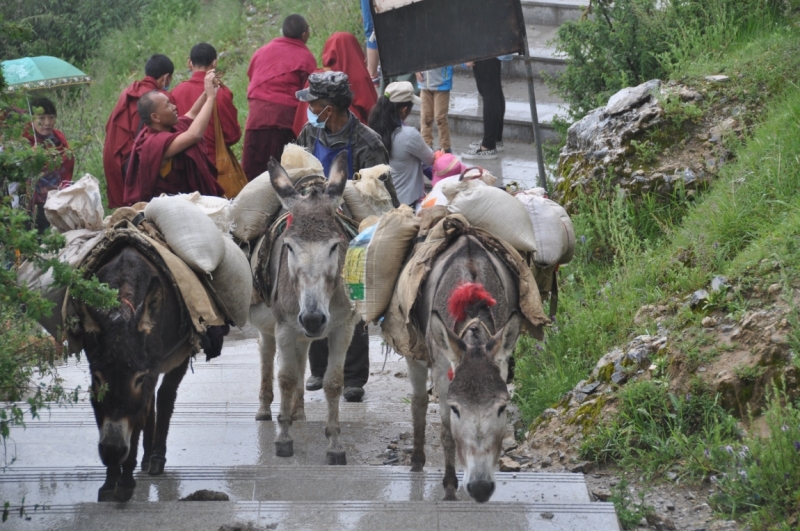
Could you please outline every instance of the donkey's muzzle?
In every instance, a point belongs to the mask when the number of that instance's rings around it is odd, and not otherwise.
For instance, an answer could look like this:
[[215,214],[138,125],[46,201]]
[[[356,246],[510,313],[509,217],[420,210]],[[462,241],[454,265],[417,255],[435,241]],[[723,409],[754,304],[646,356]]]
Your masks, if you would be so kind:
[[98,449],[101,460],[105,466],[113,466],[120,465],[127,457],[130,449],[129,440],[128,425],[126,421],[120,422],[107,421],[103,423],[100,440],[98,444]]
[[322,312],[316,312],[310,311],[306,312],[300,313],[298,317],[299,323],[308,337],[319,337],[324,331],[327,324],[327,317]]
[[480,480],[471,482],[466,485],[466,489],[469,495],[479,503],[483,503],[489,500],[495,491],[495,482],[491,482],[483,480]]

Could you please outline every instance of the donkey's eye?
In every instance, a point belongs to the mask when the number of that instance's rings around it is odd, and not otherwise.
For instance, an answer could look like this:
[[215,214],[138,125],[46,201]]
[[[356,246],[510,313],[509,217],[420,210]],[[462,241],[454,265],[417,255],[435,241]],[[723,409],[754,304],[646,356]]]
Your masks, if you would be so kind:
[[147,375],[145,374],[143,374],[136,378],[135,383],[135,384],[137,387],[142,385],[144,382]]
[[291,245],[287,243],[285,243],[285,245],[290,253],[294,254],[294,251]]
[[450,406],[451,411],[459,418],[460,418],[460,413],[457,407],[455,406]]
[[331,247],[330,252],[329,254],[332,255],[336,252],[338,251],[339,246],[338,242]]
[[504,414],[506,410],[506,405],[502,405],[498,410],[498,417]]

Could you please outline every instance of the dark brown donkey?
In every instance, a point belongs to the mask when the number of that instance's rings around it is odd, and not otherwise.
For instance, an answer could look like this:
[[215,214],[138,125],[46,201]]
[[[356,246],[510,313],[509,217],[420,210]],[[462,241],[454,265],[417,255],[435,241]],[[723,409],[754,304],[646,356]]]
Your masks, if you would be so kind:
[[[91,400],[100,435],[98,447],[101,460],[107,468],[106,480],[98,493],[98,501],[126,501],[131,498],[136,483],[132,475],[137,463],[137,450],[140,433],[144,430],[142,469],[152,475],[163,474],[166,457],[166,439],[179,385],[185,374],[193,348],[181,319],[181,302],[169,280],[143,254],[131,247],[124,248],[96,272],[99,280],[118,290],[120,305],[110,310],[99,310],[81,305],[78,310],[80,321],[80,339],[84,346],[92,375]],[[165,375],[155,401],[155,389],[160,373]]]
[[[426,332],[427,346],[432,365],[434,387],[439,399],[439,411],[442,422],[441,435],[446,464],[443,483],[447,500],[455,500],[458,482],[455,472],[455,455],[465,467],[464,481],[467,493],[478,502],[488,501],[495,490],[494,471],[507,427],[505,410],[510,397],[506,385],[509,360],[520,332],[519,296],[517,283],[507,266],[472,235],[466,234],[459,237],[436,259],[421,291],[416,313],[420,328]],[[428,400],[427,385],[428,370],[426,363],[407,358],[410,380],[413,388],[412,411],[414,430],[414,445],[411,459],[412,471],[421,471],[425,463],[424,443]]]

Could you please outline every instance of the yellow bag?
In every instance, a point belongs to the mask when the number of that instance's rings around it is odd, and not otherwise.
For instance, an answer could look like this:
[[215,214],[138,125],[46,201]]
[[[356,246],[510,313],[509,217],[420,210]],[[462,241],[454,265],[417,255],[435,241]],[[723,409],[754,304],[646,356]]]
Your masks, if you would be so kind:
[[248,181],[238,161],[232,151],[225,143],[221,124],[219,118],[217,107],[215,101],[213,109],[213,114],[215,133],[216,166],[218,173],[217,180],[224,191],[225,197],[229,199],[236,197]]

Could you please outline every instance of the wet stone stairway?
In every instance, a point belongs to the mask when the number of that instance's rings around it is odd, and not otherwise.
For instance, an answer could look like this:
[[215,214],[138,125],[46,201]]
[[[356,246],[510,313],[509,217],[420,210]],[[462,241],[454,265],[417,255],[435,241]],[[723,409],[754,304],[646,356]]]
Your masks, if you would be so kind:
[[[378,336],[370,337],[371,372],[364,403],[341,403],[342,438],[347,450],[347,466],[325,466],[324,423],[327,408],[322,391],[306,393],[306,422],[293,423],[295,455],[290,458],[274,457],[277,422],[256,422],[259,366],[256,341],[249,332],[234,332],[228,339],[222,356],[209,363],[196,361],[180,387],[168,441],[166,473],[155,477],[137,472],[134,498],[128,503],[96,503],[97,491],[106,476],[96,451],[98,434],[89,401],[47,412],[23,429],[15,429],[7,448],[7,459],[16,458],[0,477],[1,498],[11,504],[10,518],[2,528],[41,530],[217,530],[224,526],[252,523],[251,529],[304,530],[486,530],[619,530],[612,504],[591,502],[582,474],[497,473],[497,489],[491,501],[479,506],[460,489],[458,502],[442,502],[443,456],[439,445],[437,403],[429,404],[426,472],[411,473],[408,466],[384,464],[393,461],[388,445],[397,446],[396,454],[406,455],[410,445],[411,419],[405,362],[393,354],[385,361]],[[58,371],[66,387],[88,387],[88,363],[72,360]],[[226,494],[230,501],[179,501],[202,488]],[[24,499],[25,517],[20,518],[18,508]],[[277,404],[273,404],[273,418],[277,418]]]

